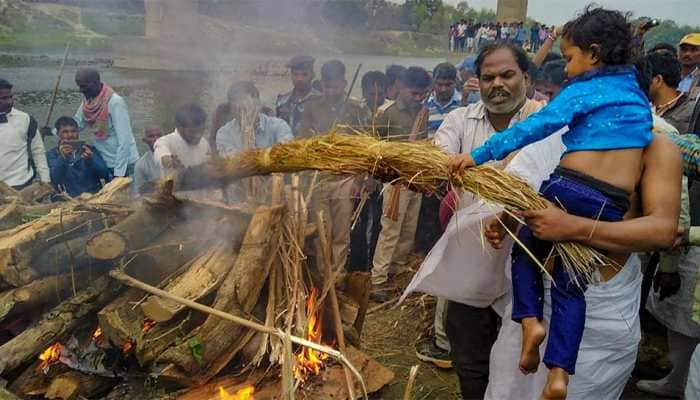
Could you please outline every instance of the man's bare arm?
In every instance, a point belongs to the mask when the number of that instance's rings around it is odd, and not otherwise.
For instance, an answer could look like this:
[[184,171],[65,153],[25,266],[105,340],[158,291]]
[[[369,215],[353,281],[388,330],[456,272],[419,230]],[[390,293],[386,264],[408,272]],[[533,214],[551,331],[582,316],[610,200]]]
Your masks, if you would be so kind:
[[675,144],[663,136],[655,135],[654,140],[644,152],[644,168],[640,184],[642,216],[619,222],[603,222],[571,215],[554,206],[542,211],[526,211],[523,215],[536,237],[549,241],[574,241],[586,244],[592,247],[616,253],[650,251],[670,248],[673,244],[676,236],[680,207],[682,165],[679,151]]

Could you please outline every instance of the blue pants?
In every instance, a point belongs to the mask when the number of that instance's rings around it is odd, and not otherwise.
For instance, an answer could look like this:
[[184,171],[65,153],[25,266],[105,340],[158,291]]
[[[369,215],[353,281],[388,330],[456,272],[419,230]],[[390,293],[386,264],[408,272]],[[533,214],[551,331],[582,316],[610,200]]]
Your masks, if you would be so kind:
[[[574,375],[576,361],[585,323],[586,307],[584,294],[586,282],[581,276],[571,277],[565,270],[559,258],[553,253],[554,267],[552,274],[553,282],[551,289],[552,308],[547,345],[543,361],[548,368],[558,367]],[[541,187],[541,194],[552,203],[562,206],[570,214],[605,221],[620,221],[629,206],[627,195],[623,190],[574,171],[558,168]],[[543,318],[544,292],[542,275],[538,265],[516,244],[512,253],[513,307],[512,318],[516,323],[527,317]],[[528,226],[522,226],[518,234],[518,239],[542,262],[549,256],[553,244],[535,238]]]

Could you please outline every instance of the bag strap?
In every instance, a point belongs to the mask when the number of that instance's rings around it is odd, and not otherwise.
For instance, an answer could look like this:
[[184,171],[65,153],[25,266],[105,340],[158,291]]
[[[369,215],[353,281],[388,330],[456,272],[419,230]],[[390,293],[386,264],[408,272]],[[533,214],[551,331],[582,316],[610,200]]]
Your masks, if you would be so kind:
[[27,165],[28,170],[33,170],[36,175],[36,169],[31,146],[32,142],[36,136],[38,125],[37,121],[31,116],[30,117],[29,124],[27,133],[26,138],[27,136],[27,145],[28,167]]
[[689,127],[689,132],[700,136],[700,94],[695,100],[695,104],[693,112],[690,120]]

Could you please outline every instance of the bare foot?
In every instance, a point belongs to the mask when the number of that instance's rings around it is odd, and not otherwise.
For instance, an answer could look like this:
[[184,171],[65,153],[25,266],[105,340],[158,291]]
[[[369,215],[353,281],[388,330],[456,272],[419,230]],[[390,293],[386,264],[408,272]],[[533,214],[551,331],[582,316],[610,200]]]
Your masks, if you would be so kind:
[[522,373],[527,374],[533,373],[537,371],[540,360],[539,347],[545,338],[546,332],[542,323],[536,317],[528,317],[521,320],[522,332],[522,342],[521,355],[519,363],[519,367]]
[[567,396],[567,389],[569,377],[568,373],[562,369],[555,367],[550,370],[547,377],[547,381],[540,400],[565,400]]

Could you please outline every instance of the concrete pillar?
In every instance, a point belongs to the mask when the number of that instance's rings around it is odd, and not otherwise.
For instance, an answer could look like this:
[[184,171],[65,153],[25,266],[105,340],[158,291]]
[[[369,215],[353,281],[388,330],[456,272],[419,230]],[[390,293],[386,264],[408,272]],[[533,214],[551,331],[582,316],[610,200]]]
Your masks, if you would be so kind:
[[528,0],[498,0],[497,7],[497,22],[526,22]]
[[199,21],[198,2],[195,0],[145,0],[145,36],[149,38],[155,38],[177,42],[197,36],[199,31]]

